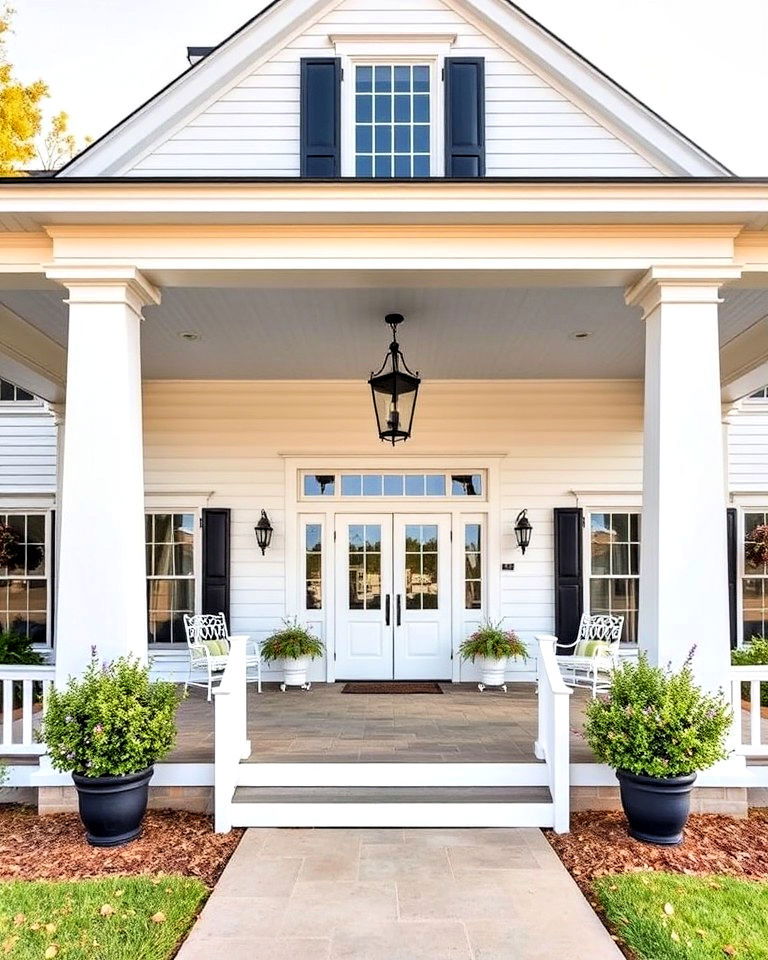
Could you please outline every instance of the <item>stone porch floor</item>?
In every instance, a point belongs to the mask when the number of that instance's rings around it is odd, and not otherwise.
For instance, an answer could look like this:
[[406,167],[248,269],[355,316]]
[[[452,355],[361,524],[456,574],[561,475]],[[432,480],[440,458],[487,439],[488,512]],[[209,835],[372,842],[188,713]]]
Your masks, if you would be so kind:
[[[266,684],[260,696],[253,684],[248,687],[248,725],[252,748],[251,762],[533,762],[533,746],[537,729],[537,702],[533,683],[511,684],[507,693],[492,691],[479,692],[475,684],[443,684],[444,695],[375,695],[341,694],[342,684],[315,684],[310,691],[290,690],[283,694],[275,684]],[[212,762],[214,753],[213,722],[214,707],[199,688],[190,688],[190,696],[181,706],[178,717],[179,732],[176,747],[167,762]],[[592,755],[581,734],[584,706],[590,697],[586,690],[575,690],[571,700],[571,762],[593,762]]]

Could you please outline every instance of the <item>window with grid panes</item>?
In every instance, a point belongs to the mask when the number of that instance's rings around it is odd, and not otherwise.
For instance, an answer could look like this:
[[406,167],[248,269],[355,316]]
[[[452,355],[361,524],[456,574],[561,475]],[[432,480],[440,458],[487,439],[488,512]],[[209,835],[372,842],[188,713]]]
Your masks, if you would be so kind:
[[29,638],[33,643],[44,644],[48,642],[48,624],[50,604],[46,534],[47,528],[46,513],[26,513],[0,514],[0,523],[9,528],[14,536],[11,562],[5,567],[0,567],[0,629],[16,631]]
[[622,643],[637,643],[639,599],[640,514],[635,512],[592,512],[590,516],[590,546],[588,560],[589,612],[593,614],[612,614],[624,616]]
[[392,178],[428,177],[430,172],[430,69],[428,65],[410,64],[358,64],[355,68],[355,173],[357,177]]
[[754,637],[764,637],[768,628],[768,565],[762,562],[756,540],[757,531],[768,523],[768,511],[753,511],[744,513],[743,569],[742,590],[743,641],[748,642]]
[[479,610],[482,606],[482,561],[481,524],[477,522],[465,523],[465,542],[464,547],[465,569],[465,610]]
[[35,397],[27,391],[4,379],[0,379],[0,401],[5,402],[27,402],[35,400]]
[[174,513],[159,512],[145,514],[146,534],[148,619],[148,638],[150,643],[186,643],[182,614],[195,612],[195,560],[194,553],[196,530],[195,515],[191,513]]
[[305,523],[305,568],[306,610],[322,610],[322,525],[318,523]]

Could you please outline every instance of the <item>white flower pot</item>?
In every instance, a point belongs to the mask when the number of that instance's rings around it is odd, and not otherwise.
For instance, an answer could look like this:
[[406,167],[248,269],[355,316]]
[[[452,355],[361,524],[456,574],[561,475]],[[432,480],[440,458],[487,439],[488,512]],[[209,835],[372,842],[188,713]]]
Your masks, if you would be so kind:
[[284,679],[281,685],[281,689],[284,693],[287,686],[298,686],[306,690],[310,689],[311,684],[307,680],[307,674],[310,660],[309,656],[296,659],[288,660],[284,660]]
[[481,680],[477,687],[481,692],[487,687],[500,687],[505,693],[507,689],[506,684],[504,679],[507,665],[507,657],[500,660],[489,659],[484,657],[479,659],[481,670]]

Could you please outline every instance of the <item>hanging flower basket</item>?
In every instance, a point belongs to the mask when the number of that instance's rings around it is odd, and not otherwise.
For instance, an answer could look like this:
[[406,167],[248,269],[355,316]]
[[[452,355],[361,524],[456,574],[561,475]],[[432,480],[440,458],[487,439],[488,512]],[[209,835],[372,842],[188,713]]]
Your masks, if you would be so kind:
[[759,567],[768,563],[768,525],[765,524],[756,526],[746,537],[745,557],[747,564],[754,567]]
[[20,546],[17,534],[6,524],[0,523],[0,568],[16,566],[20,553]]

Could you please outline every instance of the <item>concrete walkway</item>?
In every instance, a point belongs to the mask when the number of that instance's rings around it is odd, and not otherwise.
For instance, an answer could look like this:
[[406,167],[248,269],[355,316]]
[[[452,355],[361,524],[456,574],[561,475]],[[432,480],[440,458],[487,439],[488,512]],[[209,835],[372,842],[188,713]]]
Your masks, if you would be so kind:
[[428,830],[376,829],[248,829],[176,960],[366,960],[600,960],[621,960],[619,951],[538,829],[474,829]]

